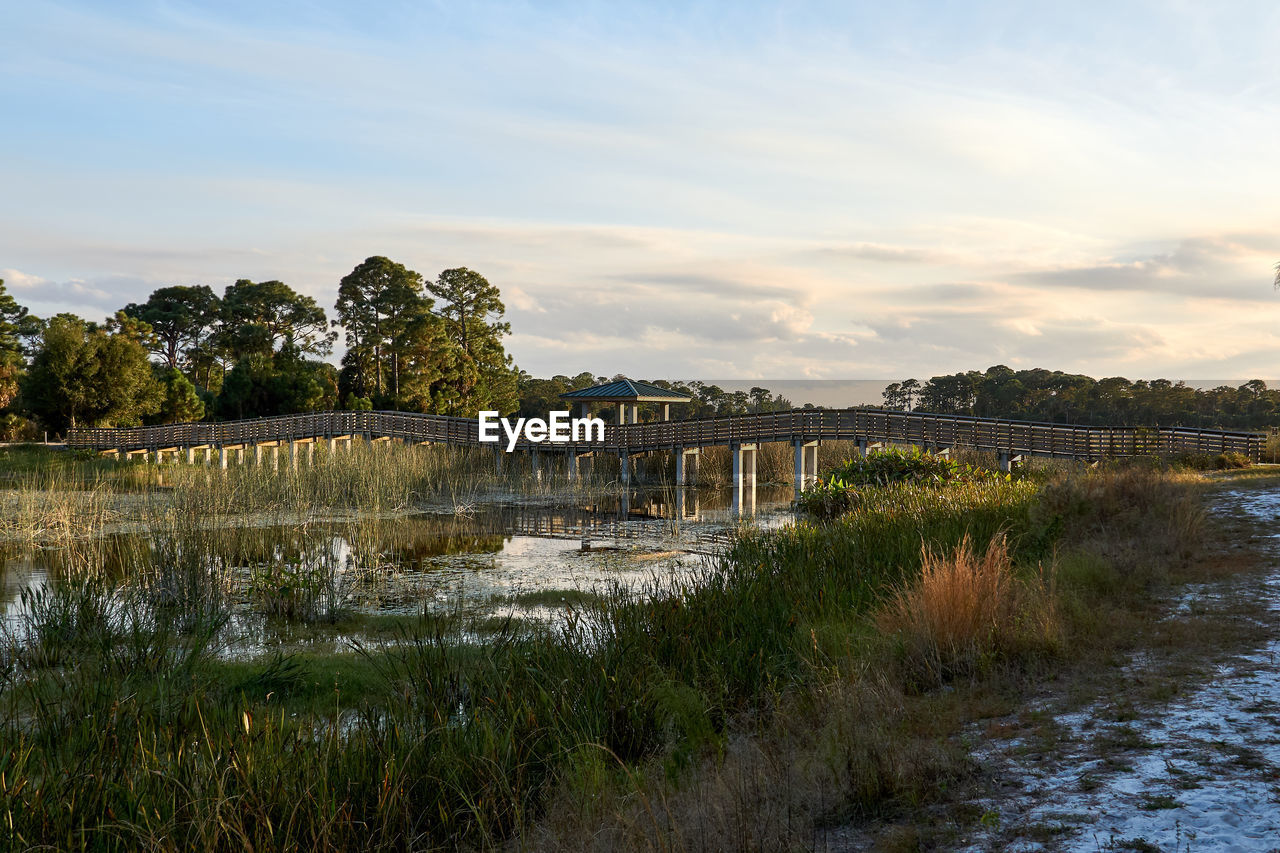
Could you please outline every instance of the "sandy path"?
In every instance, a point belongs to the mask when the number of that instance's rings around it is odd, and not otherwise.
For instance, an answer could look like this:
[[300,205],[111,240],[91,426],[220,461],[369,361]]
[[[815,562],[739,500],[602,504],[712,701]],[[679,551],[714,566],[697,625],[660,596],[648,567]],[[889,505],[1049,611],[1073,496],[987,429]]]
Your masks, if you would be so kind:
[[[1256,851],[1280,850],[1280,491],[1225,492],[1215,498],[1215,511],[1250,517],[1263,534],[1272,567],[1260,584],[1257,574],[1218,584],[1190,585],[1168,618],[1208,605],[1225,595],[1241,594],[1261,597],[1268,642],[1222,665],[1206,683],[1154,710],[1144,710],[1132,719],[1118,719],[1110,697],[1075,713],[1053,715],[1060,736],[1051,751],[1038,750],[1025,736],[979,744],[976,757],[1005,790],[980,805],[987,810],[982,829],[966,850],[1173,850]],[[1141,678],[1142,659],[1129,664],[1128,674]]]

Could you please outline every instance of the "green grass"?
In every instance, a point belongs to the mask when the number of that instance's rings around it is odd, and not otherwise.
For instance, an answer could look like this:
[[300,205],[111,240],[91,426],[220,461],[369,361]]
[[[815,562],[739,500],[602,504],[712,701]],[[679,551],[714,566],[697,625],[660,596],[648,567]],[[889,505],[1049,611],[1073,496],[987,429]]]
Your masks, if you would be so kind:
[[[815,716],[833,716],[823,697],[839,700],[825,749],[843,787],[827,819],[869,813],[895,797],[923,797],[960,764],[942,753],[895,754],[892,727],[902,712],[893,696],[847,686],[873,662],[877,638],[870,617],[889,592],[919,571],[923,547],[946,552],[966,539],[983,544],[1004,533],[1019,566],[1050,559],[1063,531],[1088,525],[1087,492],[1004,479],[925,488],[905,484],[864,489],[857,510],[832,522],[743,535],[724,557],[676,585],[579,593],[564,622],[549,626],[456,613],[419,618],[336,613],[327,630],[367,637],[368,645],[230,663],[215,656],[212,639],[226,608],[213,591],[218,574],[199,570],[228,543],[181,521],[169,533],[178,546],[138,552],[143,583],[120,611],[117,593],[92,580],[62,585],[31,613],[24,642],[8,648],[0,704],[0,835],[11,848],[45,844],[58,849],[379,850],[490,847],[532,831],[552,803],[601,801],[613,790],[638,792],[637,773],[656,759],[669,779],[680,780],[706,758],[732,750],[735,720],[765,718],[788,702]],[[178,608],[145,608],[175,589],[181,600],[208,602],[196,620]],[[568,597],[570,589],[512,598],[520,607]],[[1078,583],[1101,585],[1081,563]],[[263,549],[250,538],[235,547]],[[868,730],[884,742],[867,746]]]

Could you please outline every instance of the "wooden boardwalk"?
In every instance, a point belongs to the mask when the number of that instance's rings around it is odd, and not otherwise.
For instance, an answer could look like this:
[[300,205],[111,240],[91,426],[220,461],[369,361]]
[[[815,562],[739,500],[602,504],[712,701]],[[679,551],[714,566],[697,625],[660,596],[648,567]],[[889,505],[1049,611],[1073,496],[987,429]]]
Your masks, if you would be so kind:
[[[1035,456],[1087,461],[1157,454],[1237,452],[1257,462],[1268,438],[1264,433],[1168,427],[1095,427],[859,408],[837,410],[793,410],[785,412],[606,426],[604,441],[562,444],[519,442],[518,450],[572,454],[609,453],[625,457],[654,451],[691,450],[712,446],[736,447],[771,442],[803,444],[826,441],[853,441],[864,449],[879,444],[911,445],[936,450],[962,447],[993,452],[1005,459]],[[356,437],[498,448],[506,445],[480,443],[477,419],[383,411],[364,412],[326,412],[230,421],[112,429],[75,429],[67,436],[67,446],[123,454],[201,449],[230,449]]]

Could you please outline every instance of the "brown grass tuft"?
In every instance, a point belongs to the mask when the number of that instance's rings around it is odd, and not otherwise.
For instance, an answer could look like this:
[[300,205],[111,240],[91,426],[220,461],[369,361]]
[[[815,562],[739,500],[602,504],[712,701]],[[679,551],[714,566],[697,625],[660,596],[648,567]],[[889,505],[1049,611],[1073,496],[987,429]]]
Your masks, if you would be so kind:
[[924,549],[921,576],[898,589],[876,615],[877,628],[897,641],[907,681],[921,687],[937,686],[955,676],[977,672],[989,662],[1002,658],[1015,659],[1043,654],[1056,648],[1061,629],[1050,578],[1023,579],[1016,576],[1005,537],[994,537],[983,553],[976,552],[967,536],[950,555]]

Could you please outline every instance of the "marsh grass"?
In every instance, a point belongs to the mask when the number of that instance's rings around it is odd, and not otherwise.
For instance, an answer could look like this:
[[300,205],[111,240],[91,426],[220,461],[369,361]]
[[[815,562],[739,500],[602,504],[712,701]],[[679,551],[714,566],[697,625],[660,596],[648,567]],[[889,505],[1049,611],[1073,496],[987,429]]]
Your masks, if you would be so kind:
[[138,460],[127,462],[50,450],[0,453],[0,539],[33,544],[49,544],[142,527],[154,522],[160,506],[216,524],[254,522],[265,516],[280,521],[298,521],[317,514],[398,514],[427,507],[463,508],[483,498],[505,497],[516,500],[570,501],[617,494],[617,462],[605,455],[581,478],[569,480],[564,461],[544,453],[542,479],[533,478],[527,453],[504,456],[500,465],[491,450],[443,445],[420,446],[356,440],[349,449],[331,451],[321,442],[311,454],[300,451],[296,467],[283,447],[277,460],[269,447],[258,465],[251,450],[245,452],[245,463],[231,462],[225,471],[214,465],[168,462],[159,465]]
[[[943,490],[903,485],[868,488],[857,510],[831,523],[743,533],[727,553],[690,575],[633,587],[616,585],[564,605],[564,621],[542,626],[513,619],[483,625],[463,611],[396,620],[374,643],[324,657],[275,655],[229,664],[216,654],[229,575],[250,566],[265,570],[324,557],[325,526],[294,523],[285,541],[268,530],[296,508],[285,504],[259,527],[218,534],[205,521],[219,512],[293,494],[306,508],[316,487],[243,483],[253,494],[202,491],[198,476],[163,519],[165,542],[138,549],[131,584],[104,577],[58,586],[24,610],[4,655],[6,677],[0,688],[0,835],[10,847],[105,850],[452,849],[521,845],[570,849],[788,849],[812,843],[817,829],[926,801],[969,772],[962,750],[946,742],[938,714],[922,713],[918,701],[948,701],[885,662],[886,633],[875,618],[899,596],[909,596],[912,618],[893,625],[940,639],[951,635],[914,612],[965,598],[940,580],[923,593],[922,571],[977,574],[1002,591],[1013,590],[1071,534],[1125,538],[1150,527],[1173,537],[1174,523],[1151,525],[1180,501],[1177,487],[1141,476],[1102,471],[1094,482],[1045,484],[1031,479],[961,483]],[[258,606],[300,620],[351,620],[321,579],[308,599],[258,592]],[[354,536],[351,565],[323,564],[358,579],[382,572],[391,521],[383,519]],[[986,645],[979,613],[973,649],[935,654],[923,668],[960,684],[983,675],[971,656],[1018,645]],[[378,506],[396,505],[412,476],[396,485],[351,487]],[[1037,614],[1034,596],[1012,594],[1000,613]],[[965,543],[1003,543],[979,556]],[[1072,574],[1072,595],[1091,595]],[[1140,512],[1123,514],[1128,501],[1145,502]],[[1089,552],[1105,567],[1106,546]]]

